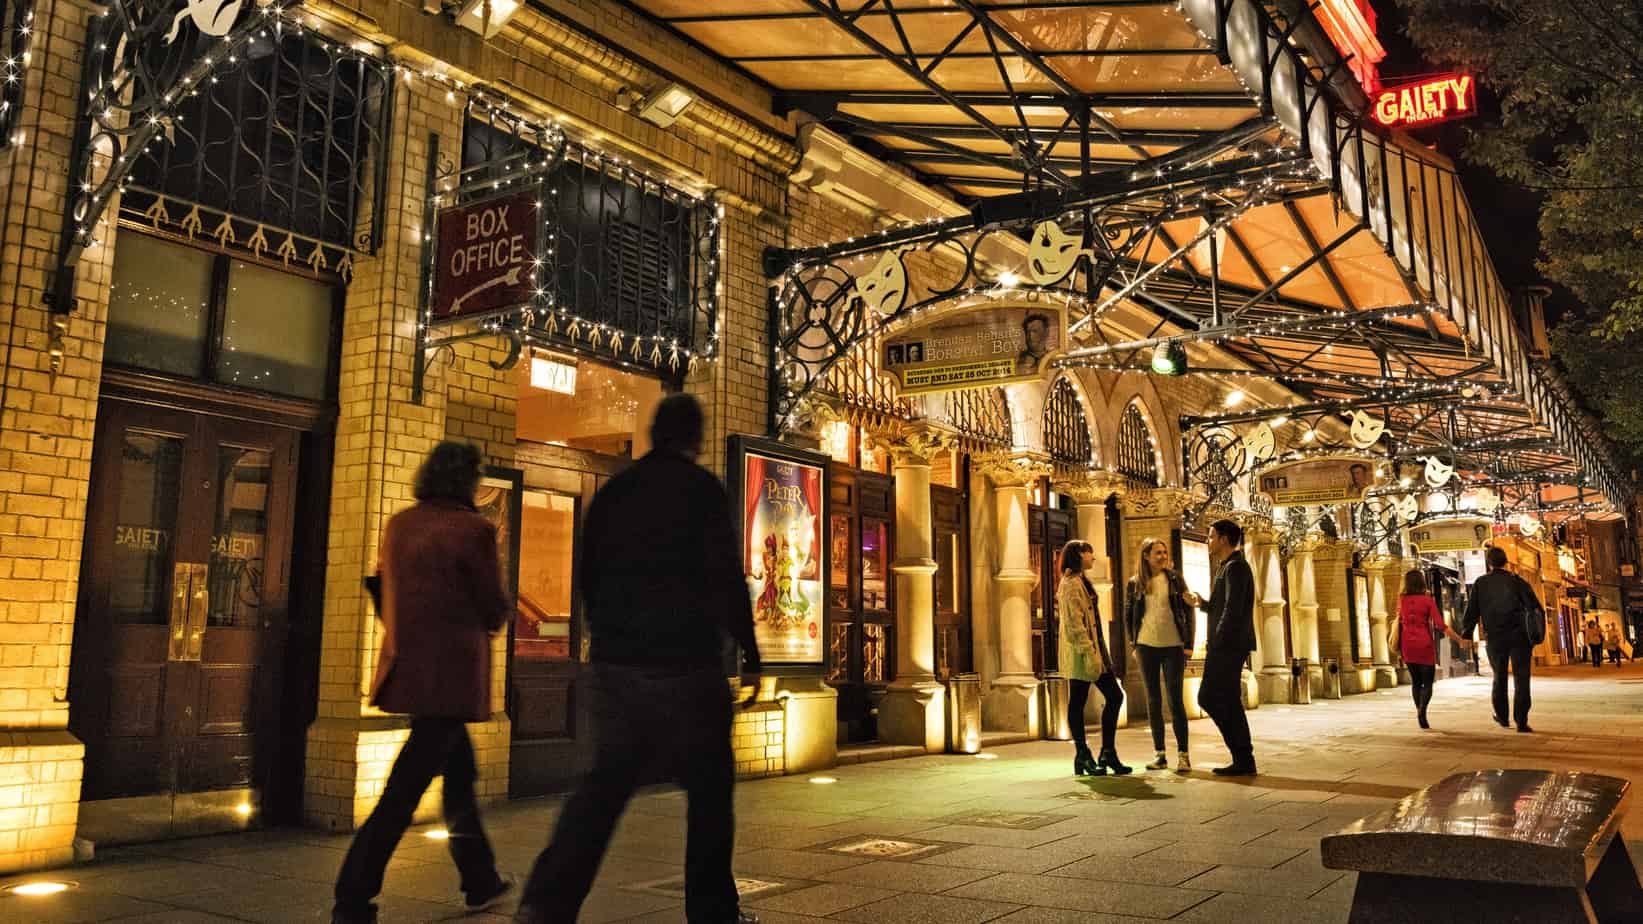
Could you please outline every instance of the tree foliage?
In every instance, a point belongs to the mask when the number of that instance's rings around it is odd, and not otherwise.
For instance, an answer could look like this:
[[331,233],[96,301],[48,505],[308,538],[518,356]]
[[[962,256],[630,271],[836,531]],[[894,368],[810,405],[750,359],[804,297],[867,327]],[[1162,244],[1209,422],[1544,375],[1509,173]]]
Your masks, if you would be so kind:
[[1396,0],[1408,16],[1407,33],[1433,62],[1472,74],[1499,100],[1499,119],[1481,119],[1468,125],[1465,157],[1510,181],[1541,192],[1539,271],[1568,289],[1590,309],[1587,317],[1569,320],[1554,332],[1555,351],[1589,405],[1604,418],[1607,433],[1634,459],[1643,458],[1643,1],[1628,0]]
[[1408,33],[1428,57],[1442,65],[1475,74],[1500,102],[1500,118],[1471,124],[1465,155],[1506,179],[1546,193],[1540,220],[1542,248],[1541,270],[1604,315],[1598,328],[1614,335],[1643,330],[1643,2],[1625,0],[1397,0],[1408,14]]

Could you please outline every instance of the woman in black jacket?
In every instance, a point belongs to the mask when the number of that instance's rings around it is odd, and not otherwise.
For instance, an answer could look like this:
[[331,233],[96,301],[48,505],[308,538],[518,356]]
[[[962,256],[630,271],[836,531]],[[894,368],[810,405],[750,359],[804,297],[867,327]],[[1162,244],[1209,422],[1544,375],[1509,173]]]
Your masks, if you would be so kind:
[[1138,657],[1148,698],[1150,725],[1157,758],[1146,769],[1166,769],[1168,765],[1164,743],[1164,704],[1160,694],[1161,685],[1166,692],[1178,750],[1177,773],[1189,773],[1191,766],[1188,748],[1188,722],[1183,695],[1185,663],[1194,645],[1195,624],[1194,609],[1201,601],[1174,571],[1169,546],[1164,540],[1149,537],[1141,543],[1136,572],[1127,585],[1125,616],[1126,633]]

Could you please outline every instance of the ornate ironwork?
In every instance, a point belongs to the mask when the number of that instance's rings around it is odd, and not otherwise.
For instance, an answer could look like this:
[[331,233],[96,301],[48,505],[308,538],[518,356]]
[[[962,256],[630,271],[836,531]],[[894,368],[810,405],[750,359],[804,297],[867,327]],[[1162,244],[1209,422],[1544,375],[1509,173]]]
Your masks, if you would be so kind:
[[[1215,156],[1248,142],[1247,132],[1229,132],[1225,147],[1196,151],[1189,157],[1165,157],[1126,169],[1090,175],[1073,188],[1036,190],[982,201],[971,213],[948,220],[904,226],[827,247],[765,252],[766,273],[779,277],[771,406],[773,432],[790,428],[801,401],[824,380],[829,369],[870,336],[894,324],[911,321],[926,310],[962,303],[968,298],[1060,301],[1082,313],[1074,327],[1086,324],[1118,300],[1102,293],[1141,285],[1152,271],[1145,261],[1154,244],[1167,241],[1164,222],[1204,218],[1220,221],[1258,204],[1278,200],[1317,183],[1311,167],[1270,148],[1217,160]],[[953,274],[921,286],[910,272],[905,255],[913,252],[958,254],[956,269],[933,271]],[[1021,276],[990,270],[986,254],[1019,251],[1025,242],[1027,261]]]
[[1055,461],[1074,466],[1088,466],[1094,463],[1094,445],[1087,419],[1075,388],[1067,377],[1061,376],[1055,381],[1045,402],[1043,416],[1044,449]]
[[483,118],[469,117],[465,124],[462,168],[453,176],[435,176],[441,202],[464,202],[487,197],[507,186],[535,186],[541,197],[541,240],[546,241],[536,294],[529,303],[480,320],[477,328],[432,339],[431,347],[494,334],[507,338],[513,347],[503,366],[513,365],[525,343],[537,343],[678,377],[693,369],[699,358],[717,355],[721,206],[629,164],[570,140],[558,131],[488,106]]
[[1233,490],[1239,478],[1248,473],[1254,452],[1245,440],[1229,427],[1210,427],[1190,431],[1185,439],[1188,486],[1201,489],[1204,498],[1203,507],[1234,507]]
[[1117,471],[1135,484],[1147,487],[1158,487],[1160,482],[1155,443],[1150,427],[1138,406],[1132,402],[1126,408],[1121,418],[1117,436]]
[[303,27],[282,18],[300,0],[276,0],[254,8],[240,0],[197,0],[177,10],[166,4],[129,0],[116,0],[90,22],[83,59],[80,102],[69,168],[70,194],[50,301],[55,312],[72,311],[75,269],[85,249],[93,244],[110,203],[151,145],[172,143],[180,116],[202,88],[209,88],[220,70],[240,68],[252,42],[278,43],[288,34],[303,35]]
[[179,98],[162,138],[132,153],[133,163],[120,202],[122,216],[137,216],[191,237],[210,237],[220,243],[347,275],[353,251],[372,252],[381,234],[381,198],[385,192],[387,133],[393,105],[393,72],[383,63],[309,33],[279,30],[249,37],[228,68]]

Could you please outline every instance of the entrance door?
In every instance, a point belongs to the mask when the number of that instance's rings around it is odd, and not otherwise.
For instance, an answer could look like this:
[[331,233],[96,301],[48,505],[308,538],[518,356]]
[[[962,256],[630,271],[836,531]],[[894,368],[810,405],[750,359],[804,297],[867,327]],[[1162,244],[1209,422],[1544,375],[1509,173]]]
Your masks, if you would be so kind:
[[1074,512],[1035,506],[1029,506],[1029,544],[1031,563],[1037,578],[1033,592],[1034,672],[1040,676],[1058,670],[1058,628],[1055,610],[1056,589],[1059,583],[1059,561],[1062,549],[1073,537],[1076,523]]
[[892,478],[839,465],[829,466],[829,539],[831,550],[827,619],[828,639],[825,680],[838,690],[839,743],[850,743],[877,740],[876,710],[893,675],[894,655],[893,578],[889,571],[893,551],[894,483]]
[[278,694],[285,637],[298,434],[272,426],[104,399],[100,406],[71,683],[71,729],[86,745],[81,835],[105,843],[241,828],[255,820],[277,745]]
[[944,682],[954,674],[973,672],[972,632],[969,602],[968,507],[965,492],[955,488],[931,486],[933,556],[937,563],[934,592],[934,620],[936,672],[938,679]]

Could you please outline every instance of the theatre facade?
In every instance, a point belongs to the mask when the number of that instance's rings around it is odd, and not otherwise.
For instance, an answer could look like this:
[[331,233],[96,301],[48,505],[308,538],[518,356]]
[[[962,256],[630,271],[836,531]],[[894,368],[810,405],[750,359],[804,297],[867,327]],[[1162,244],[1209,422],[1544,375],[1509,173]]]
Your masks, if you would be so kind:
[[[0,432],[0,869],[60,865],[97,846],[282,824],[350,831],[372,807],[408,726],[366,703],[381,633],[364,589],[387,518],[409,505],[416,464],[441,439],[476,442],[489,463],[478,505],[494,521],[517,614],[495,645],[491,720],[473,726],[484,800],[560,792],[586,764],[590,740],[577,680],[588,655],[575,576],[580,516],[601,484],[645,452],[649,412],[669,392],[696,394],[710,419],[704,462],[727,480],[769,677],[732,732],[743,778],[812,771],[841,763],[1066,736],[1053,604],[1059,548],[1076,537],[1098,549],[1094,579],[1111,636],[1142,539],[1168,540],[1190,585],[1209,596],[1208,524],[1225,515],[1245,524],[1257,577],[1260,642],[1245,679],[1247,707],[1402,683],[1384,632],[1406,570],[1426,568],[1450,608],[1487,543],[1533,558],[1550,613],[1573,621],[1559,551],[1629,563],[1631,493],[1600,436],[1518,332],[1535,310],[1500,287],[1452,166],[1396,130],[1373,126],[1373,19],[1345,0],[1282,16],[1251,2],[835,6],[777,1],[209,3],[153,10],[66,0],[17,16],[4,32],[18,65],[5,89],[0,294],[7,320]],[[1562,629],[1548,634],[1548,659],[1570,650]]]

